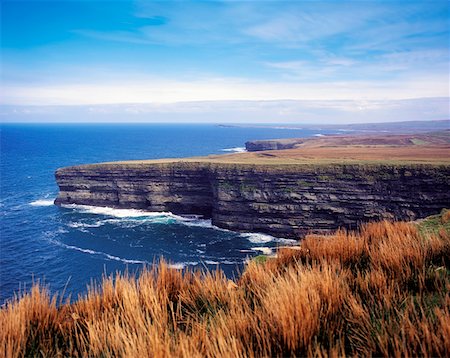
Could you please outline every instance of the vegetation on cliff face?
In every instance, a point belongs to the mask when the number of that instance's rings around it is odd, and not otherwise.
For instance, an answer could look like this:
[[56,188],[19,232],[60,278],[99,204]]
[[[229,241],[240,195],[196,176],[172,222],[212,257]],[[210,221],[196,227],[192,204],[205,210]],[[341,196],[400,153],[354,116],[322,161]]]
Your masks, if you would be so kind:
[[447,235],[450,235],[450,209],[443,209],[440,214],[430,216],[418,222],[419,230],[425,237],[428,235],[434,235],[438,234],[443,229]]
[[[450,355],[450,234],[442,228],[422,234],[414,224],[381,222],[366,225],[358,232],[339,231],[330,236],[308,236],[297,249],[279,248],[277,258],[261,263],[250,262],[237,283],[226,279],[221,272],[183,272],[171,269],[164,262],[152,269],[144,270],[138,278],[122,275],[104,280],[101,286],[92,288],[89,294],[72,304],[57,305],[45,289],[35,286],[30,293],[7,304],[0,310],[0,356],[115,356],[132,357],[141,356],[228,357],[257,356],[320,355],[443,356]],[[443,225],[449,221],[449,215],[445,214],[439,217]]]

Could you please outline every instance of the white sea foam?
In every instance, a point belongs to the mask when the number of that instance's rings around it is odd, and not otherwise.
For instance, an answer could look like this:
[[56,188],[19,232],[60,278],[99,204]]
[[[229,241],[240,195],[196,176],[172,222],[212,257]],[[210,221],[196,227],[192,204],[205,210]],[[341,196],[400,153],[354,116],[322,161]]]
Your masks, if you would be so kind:
[[[65,204],[63,207],[76,210],[79,212],[97,215],[103,215],[112,217],[116,219],[107,219],[97,222],[96,226],[100,226],[105,223],[136,226],[147,222],[158,224],[180,224],[188,226],[206,228],[228,232],[230,232],[230,230],[220,228],[211,224],[211,219],[203,219],[198,215],[176,215],[170,212],[152,212],[135,209],[119,209],[108,207],[103,207],[72,204]],[[87,225],[71,223],[72,227],[88,227]]]
[[220,228],[212,224],[211,219],[191,219],[180,216],[179,216],[177,217],[176,218],[176,222],[187,226],[195,227],[199,227],[217,230],[219,231],[230,232],[232,231],[226,229]]
[[96,255],[101,255],[101,253],[93,250],[80,248],[75,246],[63,244],[59,245],[62,246],[68,249],[70,249],[78,251],[85,253]]
[[111,260],[119,261],[124,263],[133,264],[150,264],[149,262],[140,260],[127,259],[119,257],[102,252],[96,251],[89,249],[81,248],[76,246],[70,245],[65,244],[58,241],[52,240],[51,240],[53,243],[59,246],[69,249],[74,250],[92,255],[96,255],[103,256]]
[[135,209],[120,209],[108,207],[104,207],[83,205],[71,204],[63,205],[63,207],[77,210],[83,213],[102,215],[120,218],[131,218],[150,217],[175,216],[169,212],[149,212],[141,210]]
[[251,243],[255,243],[255,244],[272,242],[272,241],[276,240],[276,238],[270,235],[259,233],[244,233],[240,235],[248,239]]
[[178,263],[174,264],[169,264],[169,267],[173,269],[183,269],[185,266],[185,264],[181,263]]
[[52,206],[54,203],[54,199],[39,199],[30,203],[31,206]]
[[251,249],[255,251],[259,251],[263,254],[266,255],[270,255],[274,252],[273,251],[271,248],[267,247],[252,247]]
[[226,264],[231,265],[239,264],[242,262],[236,261],[224,260],[219,262],[222,264]]
[[186,267],[187,266],[194,266],[198,265],[198,262],[193,261],[189,261],[187,262],[175,263],[169,264],[169,267],[175,269],[182,269]]
[[146,261],[136,260],[129,259],[126,259],[115,256],[108,254],[105,253],[104,255],[108,258],[112,260],[114,260],[126,263],[135,264],[150,264]]
[[292,239],[280,238],[279,237],[276,241],[280,243],[282,243],[286,245],[296,245],[298,244],[298,240]]
[[262,244],[270,242],[282,243],[286,245],[293,245],[297,243],[297,241],[298,240],[275,237],[267,234],[257,233],[242,233],[241,236],[248,239],[251,243],[258,244]]
[[322,137],[325,135],[321,134],[314,134],[315,137]]
[[209,265],[217,265],[220,263],[217,261],[209,260],[205,260],[204,262]]
[[[195,227],[199,227],[232,233],[233,231],[226,229],[220,228],[212,224],[211,219],[201,219],[201,216],[195,215],[176,215],[170,212],[152,212],[135,209],[122,209],[72,204],[62,206],[84,213],[109,216],[113,218],[99,220],[93,224],[89,224],[73,222],[67,225],[74,228],[82,228],[97,227],[107,223],[121,225],[127,227],[134,227],[144,223],[165,224],[180,224]],[[257,233],[242,233],[241,236],[247,238],[251,243],[258,244],[262,244],[274,241],[288,245],[296,243],[298,241],[289,239],[279,238],[267,234]]]
[[101,221],[98,221],[92,224],[91,224],[79,222],[71,222],[66,225],[70,227],[73,228],[90,228],[99,227],[103,225],[105,223]]
[[216,228],[212,225],[211,220],[205,219],[187,219],[182,217],[178,217],[176,221],[178,223],[185,224],[183,225],[190,226],[207,228]]
[[228,148],[222,149],[222,151],[227,152],[231,152],[238,153],[247,152],[246,148],[244,147],[231,147],[233,148]]

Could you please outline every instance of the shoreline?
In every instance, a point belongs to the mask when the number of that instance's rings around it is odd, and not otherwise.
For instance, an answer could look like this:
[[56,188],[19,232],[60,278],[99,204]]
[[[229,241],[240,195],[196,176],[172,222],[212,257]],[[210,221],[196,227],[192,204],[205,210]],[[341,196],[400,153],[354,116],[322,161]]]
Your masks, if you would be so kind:
[[[354,230],[363,222],[385,220],[414,220],[438,213],[444,207],[450,207],[450,162],[450,145],[443,145],[440,135],[435,142],[425,146],[420,142],[405,142],[405,136],[394,137],[402,144],[395,147],[383,145],[374,146],[373,138],[369,138],[372,146],[363,147],[349,143],[347,135],[340,147],[336,147],[336,137],[318,137],[308,141],[308,146],[292,149],[210,156],[206,157],[116,162],[76,166],[58,169],[55,174],[60,189],[56,205],[73,204],[138,209],[158,212],[168,211],[178,215],[189,214],[201,215],[212,219],[212,224],[221,228],[241,232],[260,232],[277,237],[300,238],[309,233],[326,233],[341,227]],[[348,151],[353,156],[359,153],[367,157],[367,153],[375,154],[376,160],[363,160],[356,158],[333,158],[341,153],[338,149]],[[408,160],[382,159],[386,152],[409,153]],[[324,151],[330,155],[317,160],[303,157],[312,151]],[[436,162],[425,161],[430,154],[444,153],[443,159],[435,158]],[[328,141],[332,141],[333,146],[323,146]],[[435,137],[427,135],[428,140]]]

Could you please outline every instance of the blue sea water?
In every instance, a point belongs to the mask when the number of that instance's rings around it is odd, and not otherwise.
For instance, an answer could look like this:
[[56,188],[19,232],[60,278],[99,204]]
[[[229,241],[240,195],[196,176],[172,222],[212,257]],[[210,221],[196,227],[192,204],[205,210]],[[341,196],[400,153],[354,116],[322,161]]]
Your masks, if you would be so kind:
[[86,287],[92,280],[99,281],[103,275],[126,270],[133,272],[163,257],[175,267],[220,268],[230,277],[237,275],[246,258],[269,251],[281,243],[286,243],[283,239],[257,234],[241,234],[214,228],[208,220],[180,217],[172,214],[148,213],[135,210],[116,210],[108,208],[78,207],[61,208],[52,204],[58,190],[54,177],[55,170],[60,167],[88,163],[123,160],[194,156],[239,151],[247,140],[256,139],[283,138],[318,135],[316,130],[228,127],[214,125],[154,124],[4,124],[0,128],[1,153],[0,242],[0,305],[20,290],[29,288],[32,282],[39,280],[47,285],[52,292],[64,292],[75,298],[86,291]]

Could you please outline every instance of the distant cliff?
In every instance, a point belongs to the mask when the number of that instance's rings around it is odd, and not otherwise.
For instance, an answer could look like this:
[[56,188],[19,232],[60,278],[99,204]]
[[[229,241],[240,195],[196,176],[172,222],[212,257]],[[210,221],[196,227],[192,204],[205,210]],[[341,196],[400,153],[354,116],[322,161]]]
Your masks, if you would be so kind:
[[262,232],[282,237],[298,238],[309,232],[326,232],[340,227],[354,228],[363,222],[385,219],[412,220],[438,213],[443,207],[450,207],[450,165],[409,164],[399,165],[368,164],[298,165],[261,165],[174,161],[170,163],[140,162],[109,163],[62,168],[56,171],[56,179],[60,189],[56,204],[77,204],[126,208],[137,208],[152,211],[170,211],[176,214],[199,214],[212,219],[213,224],[219,227],[239,231]]
[[329,135],[325,136],[319,135],[314,137],[304,138],[277,139],[259,140],[245,142],[246,150],[250,152],[273,150],[283,150],[297,148],[327,147],[331,148],[347,146],[369,146],[373,149],[373,146],[410,147],[417,145],[448,146],[450,143],[450,129],[437,132],[427,133],[406,134],[400,135],[383,133],[378,135],[374,134],[344,135]]
[[270,150],[277,150],[290,149],[294,148],[298,144],[304,143],[305,139],[298,138],[300,139],[283,139],[265,140],[261,140],[247,141],[245,144],[246,150],[250,152]]

